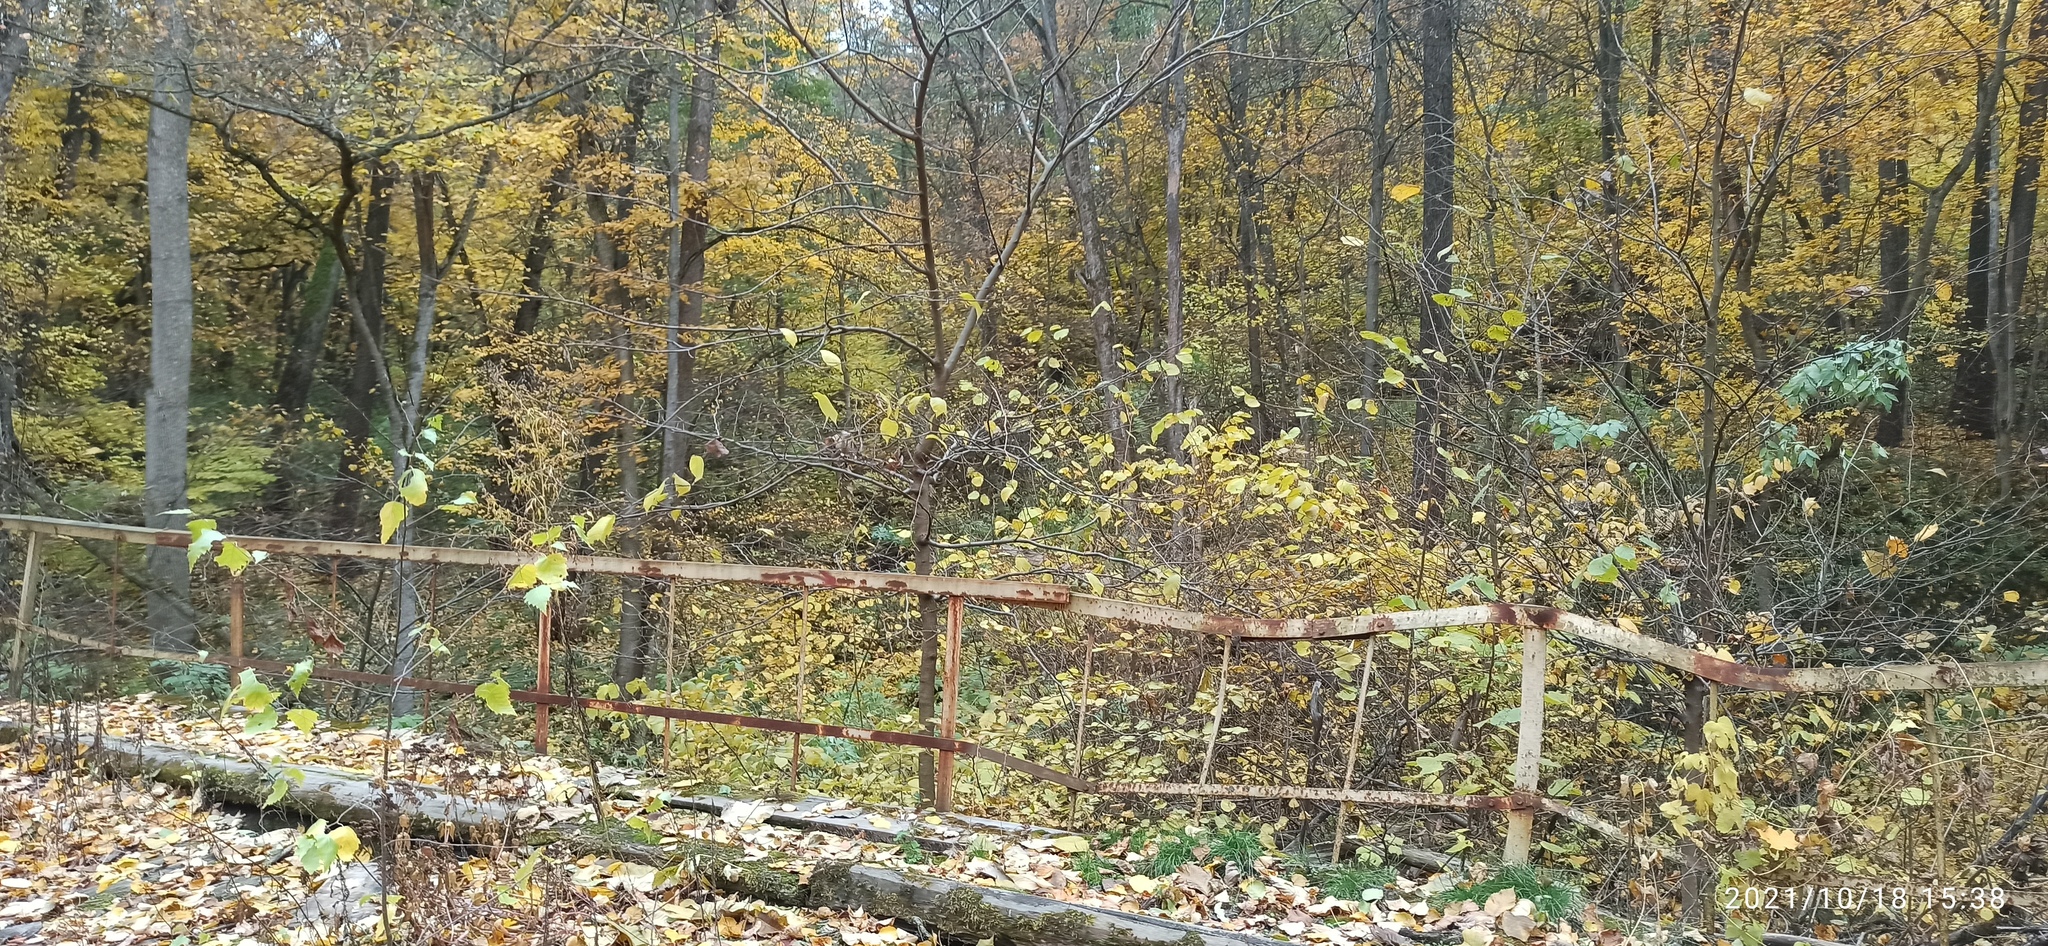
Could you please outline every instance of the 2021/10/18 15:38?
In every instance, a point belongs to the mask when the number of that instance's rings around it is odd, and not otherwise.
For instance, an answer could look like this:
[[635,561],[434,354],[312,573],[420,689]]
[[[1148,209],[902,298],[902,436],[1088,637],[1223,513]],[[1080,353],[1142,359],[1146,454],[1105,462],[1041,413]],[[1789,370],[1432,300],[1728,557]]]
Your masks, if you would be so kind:
[[1767,911],[1821,909],[1853,911],[1880,909],[1902,910],[1941,907],[1946,910],[1967,909],[2002,909],[2007,903],[2006,891],[2000,887],[1960,887],[1889,885],[1880,886],[1729,886],[1723,888],[1722,909]]

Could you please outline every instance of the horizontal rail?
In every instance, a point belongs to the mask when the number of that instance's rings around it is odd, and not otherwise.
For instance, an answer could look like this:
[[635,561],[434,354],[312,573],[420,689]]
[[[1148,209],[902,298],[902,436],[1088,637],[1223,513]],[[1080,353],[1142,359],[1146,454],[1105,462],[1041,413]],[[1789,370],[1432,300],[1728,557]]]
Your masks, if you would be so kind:
[[1093,784],[1093,791],[1104,794],[1138,794],[1238,798],[1280,798],[1310,801],[1343,802],[1438,808],[1490,810],[1536,810],[1543,807],[1543,799],[1533,796],[1459,795],[1392,790],[1346,789],[1304,786],[1193,783],[1109,782]]
[[[1860,667],[1791,668],[1763,666],[1696,651],[1581,615],[1546,606],[1504,603],[1320,618],[1265,619],[1215,615],[1156,604],[1080,594],[1054,584],[878,572],[848,571],[595,556],[568,556],[571,572],[719,582],[739,582],[805,588],[963,596],[1102,619],[1229,637],[1265,640],[1347,640],[1394,632],[1483,625],[1538,627],[1729,686],[1768,692],[1822,692],[2048,686],[2048,660],[1886,664]],[[530,552],[228,535],[243,548],[274,553],[427,562],[509,568],[531,563]],[[0,528],[58,536],[177,547],[190,546],[189,532],[35,517],[0,515]]]
[[[1089,791],[1089,782],[1066,773],[969,741],[928,735],[695,710],[635,701],[613,700],[516,689],[508,692],[513,702],[601,711],[823,737],[833,737],[943,751],[979,758],[1071,789]],[[211,655],[115,645],[48,628],[35,628],[35,633],[85,649],[117,656],[252,669],[267,673],[289,675],[295,671],[294,664],[244,657],[232,661],[215,659]],[[315,665],[308,674],[312,679],[382,686],[398,686],[459,696],[475,693],[477,685],[409,676],[402,678],[382,674]]]

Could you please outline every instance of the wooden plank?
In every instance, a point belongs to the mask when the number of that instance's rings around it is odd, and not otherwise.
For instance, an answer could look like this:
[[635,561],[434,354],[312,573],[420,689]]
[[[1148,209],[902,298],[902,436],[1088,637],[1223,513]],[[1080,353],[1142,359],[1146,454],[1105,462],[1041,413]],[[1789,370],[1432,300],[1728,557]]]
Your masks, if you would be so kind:
[[[939,736],[952,740],[956,735],[961,665],[961,646],[965,599],[957,594],[947,598],[947,624],[945,646],[944,684]],[[934,807],[938,812],[951,811],[955,768],[955,753],[942,750],[937,759]]]

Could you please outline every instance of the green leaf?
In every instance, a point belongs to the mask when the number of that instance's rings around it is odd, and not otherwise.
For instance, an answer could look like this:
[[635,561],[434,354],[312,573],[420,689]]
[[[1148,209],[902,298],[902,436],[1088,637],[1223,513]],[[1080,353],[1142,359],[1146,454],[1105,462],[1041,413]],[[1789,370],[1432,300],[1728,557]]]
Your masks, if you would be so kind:
[[214,544],[223,540],[225,536],[217,530],[217,521],[212,519],[195,519],[189,521],[187,525],[193,540],[187,550],[188,570],[196,565],[211,549]]
[[1484,721],[1485,725],[1490,725],[1505,729],[1518,726],[1522,717],[1522,711],[1520,707],[1508,707],[1499,711]]
[[262,807],[274,806],[286,795],[291,786],[291,781],[284,775],[279,775],[274,779],[271,787],[262,803]]
[[323,873],[334,865],[338,854],[335,840],[326,834],[326,821],[322,820],[314,823],[296,842],[296,858],[302,869],[313,874]]
[[304,733],[311,734],[318,721],[318,714],[312,710],[304,708],[295,708],[290,710],[285,714],[287,721]]
[[537,611],[545,609],[552,597],[553,589],[543,583],[532,588],[525,594],[524,600],[527,605]]
[[1619,570],[1612,555],[1602,555],[1588,562],[1585,571],[1585,577],[1596,582],[1605,583],[1612,583],[1619,578]]
[[1404,384],[1406,377],[1404,373],[1396,368],[1389,366],[1383,369],[1381,379],[1382,383],[1398,387]]
[[565,586],[568,576],[568,564],[564,555],[558,552],[549,554],[536,564],[536,576],[541,583],[551,588]]
[[311,676],[314,664],[310,657],[293,665],[292,672],[285,684],[295,696],[300,695]]
[[222,542],[221,548],[215,560],[217,564],[226,569],[233,575],[239,576],[254,560],[250,554],[233,541]]
[[274,709],[267,708],[259,712],[252,714],[245,723],[243,733],[247,735],[256,734],[276,729],[278,725],[278,715]]
[[607,515],[601,517],[584,535],[586,543],[594,546],[604,543],[610,536],[616,525],[616,515]]
[[538,582],[537,568],[535,564],[529,563],[518,567],[508,581],[507,586],[508,590],[522,590],[534,587]]
[[836,423],[839,419],[839,412],[827,395],[821,392],[814,392],[813,396],[821,412],[829,423]]
[[1916,787],[1911,787],[1901,790],[1900,797],[1901,802],[1909,806],[1919,807],[1929,804],[1931,800],[1931,795],[1927,789]]
[[655,507],[667,499],[667,488],[665,484],[644,496],[641,500],[641,505],[643,513],[650,511]]
[[389,543],[393,535],[405,520],[407,514],[406,507],[403,503],[395,500],[386,503],[381,507],[379,517],[381,531],[380,536],[380,543]]
[[945,398],[937,396],[933,396],[929,398],[931,410],[935,417],[945,415],[948,409],[948,405]]
[[475,694],[491,712],[501,715],[514,715],[515,712],[510,697],[510,687],[500,673],[494,673],[493,680],[477,686]]
[[1527,314],[1518,309],[1510,309],[1502,312],[1502,320],[1509,328],[1518,328],[1527,322],[1528,318]]
[[420,506],[426,502],[428,493],[428,479],[422,470],[415,468],[408,471],[400,487],[400,496],[411,506]]
[[799,344],[798,336],[794,330],[785,327],[778,330],[788,346],[794,348]]

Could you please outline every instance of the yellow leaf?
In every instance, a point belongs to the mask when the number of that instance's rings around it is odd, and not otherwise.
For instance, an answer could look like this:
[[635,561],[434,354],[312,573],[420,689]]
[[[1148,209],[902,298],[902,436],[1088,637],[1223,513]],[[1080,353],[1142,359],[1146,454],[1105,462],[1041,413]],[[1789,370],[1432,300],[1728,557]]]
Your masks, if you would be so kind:
[[616,515],[607,515],[600,518],[585,534],[585,541],[592,546],[601,544],[607,540],[615,528],[616,522]]
[[693,480],[701,480],[705,474],[705,462],[703,456],[692,456],[689,461],[689,467],[691,476]]
[[1917,532],[1913,538],[1913,542],[1923,542],[1935,535],[1939,529],[1938,524],[1930,523]]
[[827,366],[837,366],[841,364],[841,359],[834,353],[827,349],[820,349],[819,354],[821,361]]
[[381,529],[380,542],[388,544],[394,533],[404,521],[407,515],[405,503],[394,500],[384,504],[380,510],[379,518]]
[[522,590],[530,588],[539,582],[536,564],[528,563],[518,567],[508,581],[507,588],[511,590]]
[[791,329],[787,328],[783,328],[779,330],[786,343],[793,348],[798,345],[798,335]]
[[814,392],[814,397],[822,413],[828,422],[835,423],[839,420],[839,412],[827,395],[821,392]]
[[947,401],[942,397],[934,396],[929,399],[932,412],[934,416],[942,416],[947,412],[948,408]]
[[1934,292],[1937,298],[1941,301],[1948,301],[1952,298],[1953,292],[1953,287],[1947,280],[1937,280],[1934,286]]
[[1725,585],[1726,590],[1731,594],[1740,594],[1743,586],[1741,580],[1737,578],[1732,577],[1726,580]]
[[413,469],[408,471],[400,488],[400,496],[409,504],[413,506],[420,506],[426,502],[428,490],[428,480],[424,472],[418,469]]
[[361,849],[361,841],[351,827],[343,825],[335,828],[327,835],[334,842],[337,858],[342,861],[354,860]]
[[1156,891],[1160,885],[1159,881],[1147,876],[1133,874],[1126,879],[1127,884],[1133,892],[1143,895]]
[[885,417],[880,420],[879,429],[882,436],[886,441],[894,438],[900,433],[900,425],[893,417]]
[[1052,843],[1054,848],[1066,853],[1078,853],[1089,850],[1090,845],[1088,839],[1078,835],[1063,835],[1054,839]]
[[645,495],[641,500],[642,512],[647,512],[667,499],[666,484]]
[[1896,574],[1897,568],[1895,560],[1884,552],[1876,550],[1864,550],[1861,554],[1862,560],[1870,574],[1879,578],[1890,578]]
[[1394,185],[1388,189],[1388,196],[1397,202],[1404,203],[1420,193],[1421,187],[1410,184]]
[[1816,498],[1808,497],[1802,501],[1802,514],[1807,517],[1813,516],[1820,509],[1820,504]]
[[2020,595],[2018,591],[2014,590],[2007,590],[2002,595],[2002,599],[2009,603],[2018,603],[2020,600]]
[[1790,829],[1782,829],[1767,825],[1759,825],[1754,829],[1759,837],[1770,850],[1792,850],[1798,846],[1799,840],[1796,834]]
[[1743,100],[1748,104],[1754,107],[1761,108],[1768,106],[1774,101],[1774,96],[1761,89],[1752,87],[1744,90],[1742,94]]

